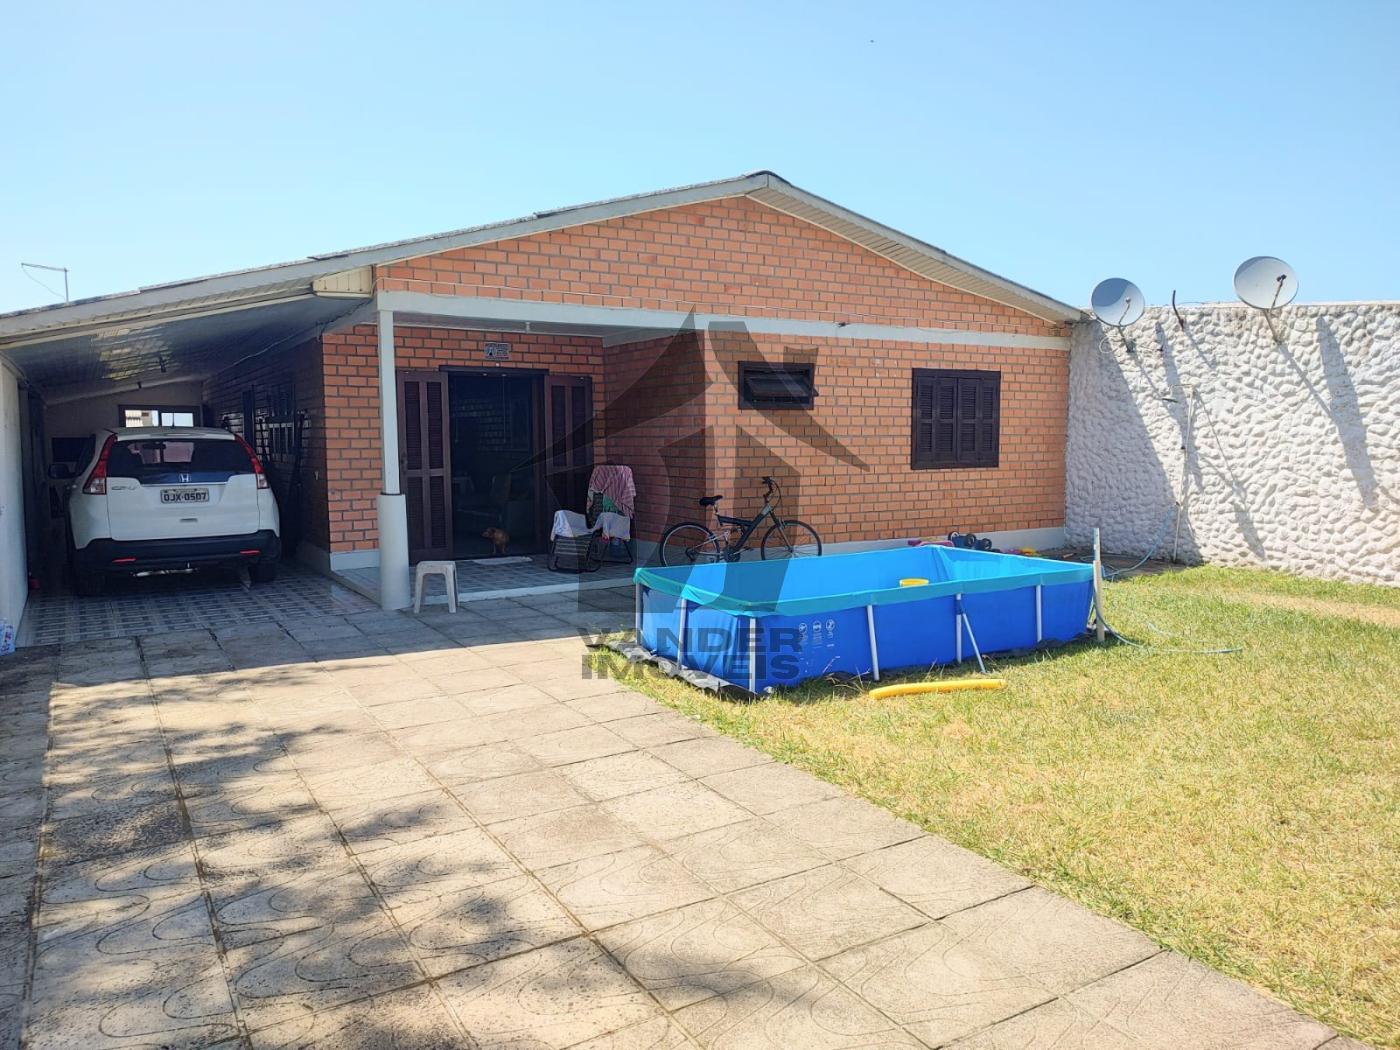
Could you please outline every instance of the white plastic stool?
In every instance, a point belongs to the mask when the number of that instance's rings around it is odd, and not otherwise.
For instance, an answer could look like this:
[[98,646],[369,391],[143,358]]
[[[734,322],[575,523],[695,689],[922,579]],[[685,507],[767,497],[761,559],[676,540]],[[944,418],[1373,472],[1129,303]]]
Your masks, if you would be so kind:
[[426,577],[433,575],[443,576],[447,593],[449,609],[453,613],[457,613],[457,590],[455,561],[443,561],[421,561],[416,565],[414,608],[415,615],[421,611],[424,581]]

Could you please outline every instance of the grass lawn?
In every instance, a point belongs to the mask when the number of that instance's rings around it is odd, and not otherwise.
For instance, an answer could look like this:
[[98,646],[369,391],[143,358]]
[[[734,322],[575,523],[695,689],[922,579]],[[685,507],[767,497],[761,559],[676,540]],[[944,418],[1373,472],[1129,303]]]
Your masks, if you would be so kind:
[[[1110,621],[1128,637],[1169,648],[1244,647],[1238,655],[1212,656],[1148,652],[1123,644],[1084,643],[1027,657],[989,661],[989,671],[1009,679],[1007,690],[873,700],[854,684],[816,683],[756,702],[717,697],[608,655],[597,657],[612,673],[687,714],[858,794],[1229,974],[1238,976],[1350,1035],[1400,1048],[1400,591],[1208,567],[1112,583],[1105,599]],[[965,669],[905,675],[910,680],[968,673]]]

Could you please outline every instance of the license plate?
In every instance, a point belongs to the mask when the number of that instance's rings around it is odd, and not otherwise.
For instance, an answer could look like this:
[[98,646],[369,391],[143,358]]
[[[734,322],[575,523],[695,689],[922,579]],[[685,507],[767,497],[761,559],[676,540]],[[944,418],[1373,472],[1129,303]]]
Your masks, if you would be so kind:
[[182,488],[178,489],[161,489],[161,502],[168,504],[203,503],[207,503],[209,499],[209,489]]

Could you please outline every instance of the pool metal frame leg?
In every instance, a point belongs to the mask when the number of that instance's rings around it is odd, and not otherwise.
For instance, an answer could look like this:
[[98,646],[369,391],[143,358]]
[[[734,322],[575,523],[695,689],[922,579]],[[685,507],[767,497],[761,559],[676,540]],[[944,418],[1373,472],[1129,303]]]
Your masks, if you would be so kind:
[[640,584],[634,584],[634,642],[639,646],[643,646],[642,635],[642,588]]
[[686,643],[689,601],[683,597],[680,602],[679,627],[677,641],[677,665],[681,670],[685,668]]
[[963,597],[960,593],[955,596],[955,622],[957,631],[956,642],[956,662],[960,665],[963,661],[962,638],[965,629],[981,673],[986,673],[986,668],[969,619],[963,607]]
[[955,596],[955,662],[960,665],[963,661],[962,628],[963,617],[962,602],[962,594],[958,592]]
[[758,660],[757,649],[758,621],[757,617],[751,617],[749,631],[749,681],[748,688],[751,693],[756,694],[757,672],[757,664]]
[[880,681],[880,665],[874,618],[873,605],[867,605],[866,608],[869,639],[874,681]]
[[1035,613],[1036,635],[1036,643],[1040,644],[1043,640],[1042,585],[1037,584],[1035,588]]

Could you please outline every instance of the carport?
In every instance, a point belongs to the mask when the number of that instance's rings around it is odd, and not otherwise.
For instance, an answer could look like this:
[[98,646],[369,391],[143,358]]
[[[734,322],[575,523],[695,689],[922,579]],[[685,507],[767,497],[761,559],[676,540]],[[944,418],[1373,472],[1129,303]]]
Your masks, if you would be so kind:
[[33,578],[46,594],[62,584],[65,541],[58,500],[64,482],[50,480],[50,467],[87,434],[140,414],[169,422],[215,425],[204,393],[209,376],[242,366],[348,318],[370,298],[368,269],[335,275],[336,262],[310,260],[303,263],[148,288],[0,316],[0,619],[20,624]]

